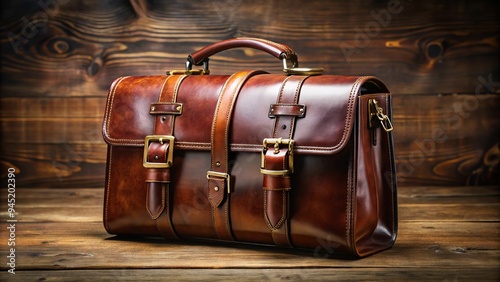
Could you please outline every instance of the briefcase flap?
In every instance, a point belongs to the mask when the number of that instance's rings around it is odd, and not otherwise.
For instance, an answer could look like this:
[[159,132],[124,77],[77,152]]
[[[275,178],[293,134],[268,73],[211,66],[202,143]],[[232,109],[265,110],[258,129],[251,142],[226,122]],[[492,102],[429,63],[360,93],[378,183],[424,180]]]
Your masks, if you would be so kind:
[[[373,77],[320,75],[307,77],[298,90],[300,94],[295,109],[299,109],[300,114],[290,113],[297,116],[293,135],[295,153],[332,154],[342,149],[350,138],[356,113],[357,97],[362,94],[377,93],[388,93],[387,87],[378,79]],[[104,140],[110,145],[121,146],[144,146],[145,137],[154,133],[155,118],[159,115],[150,113],[153,103],[157,103],[167,76],[121,77],[112,84],[108,97],[103,127]],[[287,76],[278,74],[261,74],[252,77],[245,82],[237,98],[232,115],[230,130],[230,151],[246,151],[261,152],[263,139],[272,137],[274,128],[279,115],[274,115],[271,110],[272,106],[277,104],[283,82]],[[219,95],[228,77],[220,75],[191,75],[186,77],[178,87],[175,112],[165,113],[176,115],[173,133],[176,150],[210,150],[213,118]],[[284,125],[277,125],[277,129],[290,130]],[[280,105],[283,108],[292,105]]]

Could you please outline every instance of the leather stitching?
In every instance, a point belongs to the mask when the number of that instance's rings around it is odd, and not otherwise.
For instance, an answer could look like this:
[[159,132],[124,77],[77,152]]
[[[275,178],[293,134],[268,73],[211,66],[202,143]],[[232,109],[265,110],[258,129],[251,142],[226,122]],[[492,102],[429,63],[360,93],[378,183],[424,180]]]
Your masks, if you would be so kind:
[[[390,137],[391,132],[386,132],[387,136],[388,148],[388,153],[390,177],[391,195],[391,203],[392,207],[391,211],[392,219],[392,225],[391,227],[393,235],[395,232],[395,217],[394,196],[394,189],[393,185],[394,181],[392,167],[393,167],[392,160],[392,149]],[[385,97],[385,109],[386,113],[389,113],[389,97],[387,94]]]
[[113,146],[110,146],[109,151],[109,157],[108,155],[109,164],[107,178],[106,196],[105,213],[104,211],[105,217],[105,218],[104,222],[105,226],[108,231],[111,231],[109,225],[108,217],[109,201],[110,196],[109,195],[111,187],[110,185],[111,181],[112,161],[112,156]]
[[[164,208],[165,208],[165,189],[163,184],[161,185],[162,191],[161,190],[162,194],[161,200],[162,199],[159,211],[153,214],[149,207],[149,199],[150,187],[148,184],[146,191],[147,194],[146,199],[146,208],[148,212],[152,219],[156,220],[161,214],[162,213]],[[161,234],[161,231],[162,230],[158,229],[160,232]]]
[[[163,91],[165,86],[167,82],[171,76],[168,76],[164,81],[160,90],[160,92],[158,97],[158,101],[159,103],[162,99],[162,96],[164,91]],[[156,116],[155,121],[153,124],[153,132],[156,133],[156,125],[159,121],[159,117],[157,117]]]

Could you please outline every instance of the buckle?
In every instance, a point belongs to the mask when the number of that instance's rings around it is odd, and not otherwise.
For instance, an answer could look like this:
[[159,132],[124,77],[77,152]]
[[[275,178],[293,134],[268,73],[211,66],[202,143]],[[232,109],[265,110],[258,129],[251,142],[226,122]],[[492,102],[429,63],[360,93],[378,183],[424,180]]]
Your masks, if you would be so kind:
[[381,108],[378,104],[377,100],[373,99],[369,99],[368,104],[369,123],[369,127],[370,129],[375,128],[378,126],[375,122],[375,121],[379,120],[383,128],[386,132],[389,132],[393,130],[393,126],[391,121],[389,117],[383,112],[383,108]]
[[[281,176],[291,174],[294,172],[293,163],[293,149],[294,143],[293,139],[273,138],[265,138],[263,141],[263,147],[261,161],[261,166],[260,173],[268,175]],[[269,170],[264,168],[265,164],[265,155],[269,149],[268,147],[273,143],[274,150],[274,154],[278,154],[280,149],[281,145],[288,145],[288,170]]]
[[207,171],[207,179],[211,181],[212,177],[219,178],[221,178],[225,180],[227,188],[227,192],[230,193],[231,193],[230,179],[230,175],[228,173],[224,173],[212,171]]
[[[172,136],[164,135],[149,135],[145,137],[144,151],[143,158],[143,166],[146,168],[169,168],[172,166],[173,162],[174,140],[176,139]],[[151,142],[158,142],[161,144],[168,141],[169,145],[167,156],[167,163],[158,163],[148,162],[147,157],[148,153],[148,149]]]

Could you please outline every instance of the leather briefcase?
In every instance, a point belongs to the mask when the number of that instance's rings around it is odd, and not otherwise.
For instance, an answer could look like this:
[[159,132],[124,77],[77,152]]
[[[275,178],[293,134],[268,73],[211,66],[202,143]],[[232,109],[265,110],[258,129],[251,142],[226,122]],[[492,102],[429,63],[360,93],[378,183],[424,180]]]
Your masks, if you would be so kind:
[[[288,46],[257,38],[238,38],[212,44],[188,56],[186,70],[169,72],[165,75],[153,76],[122,77],[113,82],[108,96],[103,126],[103,136],[108,145],[104,211],[104,225],[109,234],[159,236],[169,239],[210,240],[251,243],[310,250],[320,256],[339,254],[362,257],[390,248],[394,244],[397,230],[397,194],[391,118],[391,95],[383,82],[372,76],[321,75],[322,69],[299,68],[296,53]],[[266,52],[283,61],[285,74],[270,74],[263,71],[243,71],[230,75],[209,75],[208,58],[223,50],[240,47],[252,48]],[[197,65],[204,65],[202,70],[193,70]]]

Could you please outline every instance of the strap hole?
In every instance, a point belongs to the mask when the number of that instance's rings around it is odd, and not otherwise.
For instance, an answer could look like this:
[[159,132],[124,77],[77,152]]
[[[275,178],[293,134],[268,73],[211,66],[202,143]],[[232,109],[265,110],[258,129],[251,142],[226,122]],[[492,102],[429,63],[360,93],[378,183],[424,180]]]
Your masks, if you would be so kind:
[[162,116],[161,118],[161,122],[165,122],[166,120],[166,116]]
[[282,129],[285,130],[286,130],[287,126],[286,125],[282,125]]

